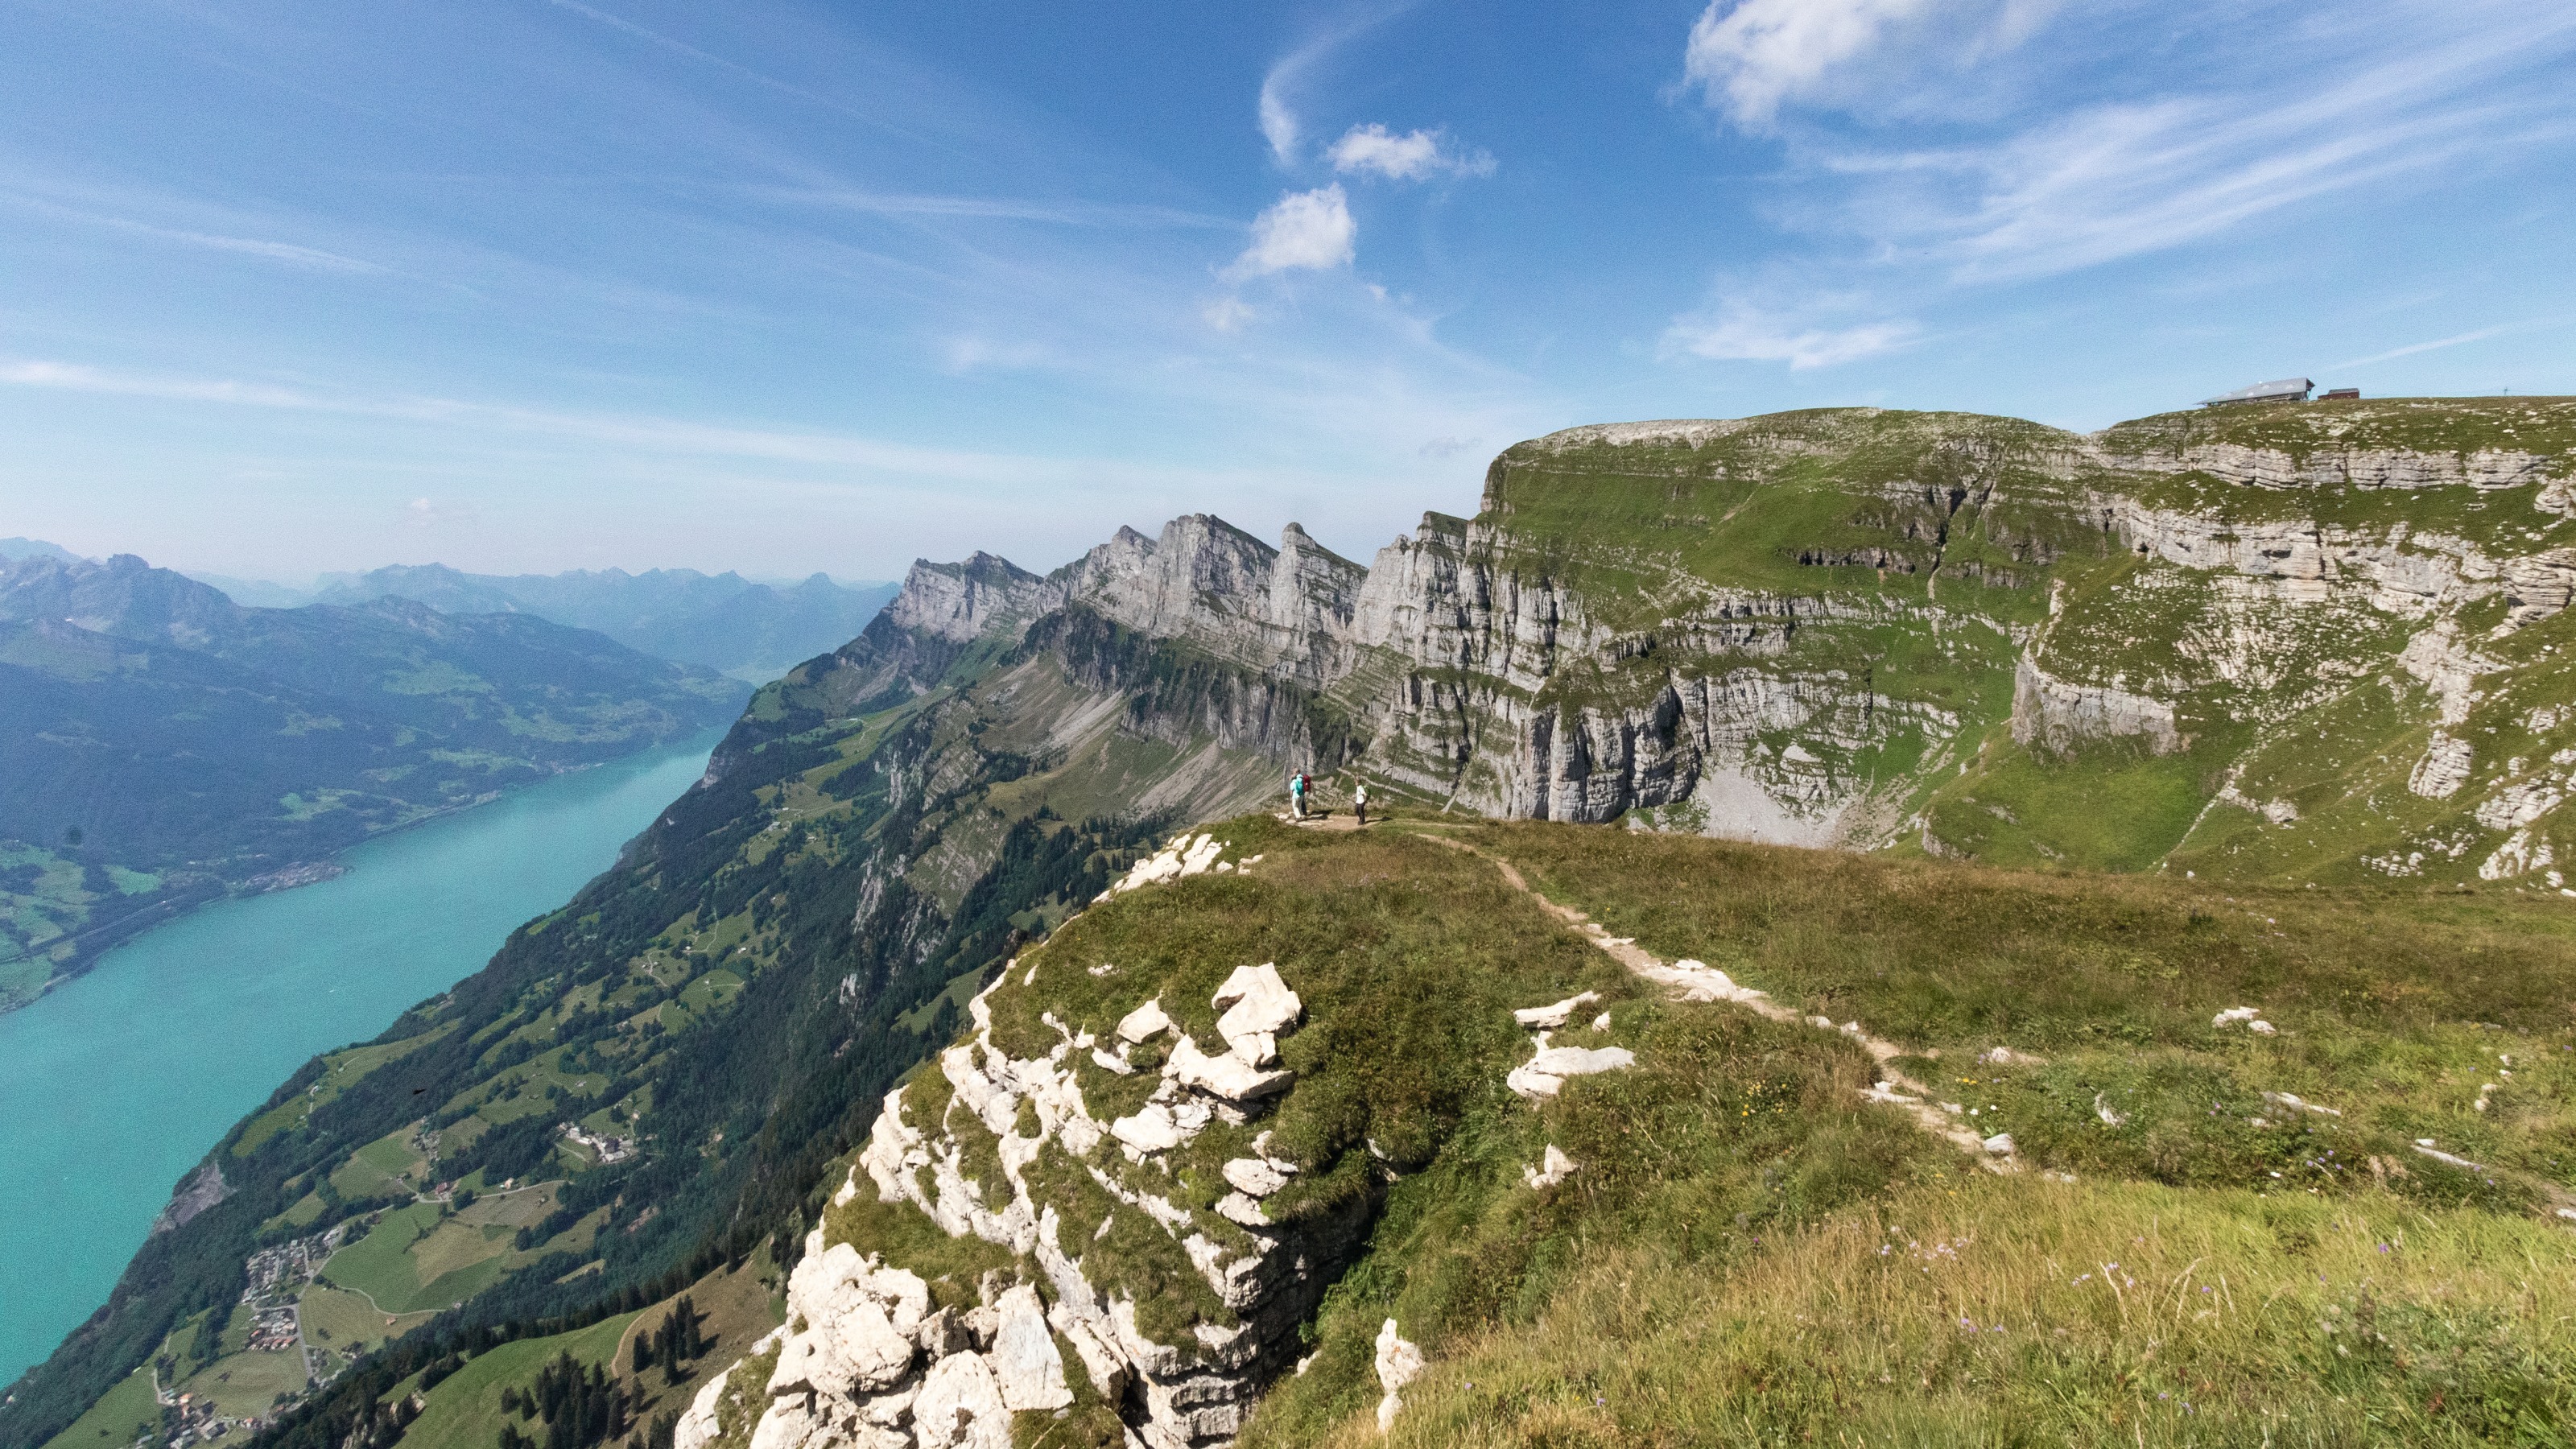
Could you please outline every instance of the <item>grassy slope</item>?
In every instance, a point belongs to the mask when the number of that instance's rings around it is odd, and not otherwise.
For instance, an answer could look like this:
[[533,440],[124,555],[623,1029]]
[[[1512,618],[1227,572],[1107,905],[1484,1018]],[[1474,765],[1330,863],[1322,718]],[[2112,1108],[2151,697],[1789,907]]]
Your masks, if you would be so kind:
[[[1481,1276],[1487,1232],[1414,1233],[1352,1277],[1382,1286],[1341,1331],[1355,1373],[1382,1310],[1433,1353],[1398,1425],[1394,1443],[1999,1442],[2560,1442],[2576,1410],[2568,1359],[2576,1245],[2532,1209],[2539,1184],[2574,1180],[2565,1012],[2574,915],[2552,904],[2425,893],[2246,897],[2163,882],[2054,878],[1548,827],[1480,828],[1470,834],[1529,869],[1537,885],[1663,955],[1700,957],[1780,996],[1942,1055],[1917,1064],[2016,1136],[2025,1155],[2077,1179],[1960,1173],[1945,1150],[1876,1163],[1821,1138],[1831,1119],[1792,1122],[1796,1151],[1842,1168],[1839,1201],[1786,1193],[1623,1219],[1591,1210],[1581,1245],[1542,1300],[1465,1316],[1406,1298],[1426,1273]],[[1724,1175],[1671,1152],[1680,1120],[1715,1137],[1735,1125],[1736,1168],[1785,1184],[1817,1170],[1749,1132],[1766,1112],[1817,1113],[1815,1098],[1710,1111],[1706,1099],[1764,1079],[1721,1052],[1686,1047],[1548,1108],[1554,1138],[1587,1167],[1559,1194],[1616,1200],[1640,1174],[1674,1197]],[[1376,1437],[1366,1382],[1333,1395],[1307,1378],[1283,1385],[1248,1442],[1366,1442]],[[2526,1169],[2492,1187],[2406,1152],[2392,1139],[2419,1134]],[[2288,1087],[2345,1111],[2310,1130],[2251,1127],[2262,1087]],[[2212,1032],[2207,1013],[2242,1000],[2264,1005],[2285,1031],[2270,1042]],[[1586,1131],[1672,1074],[1677,1116]],[[2521,1067],[2488,1115],[2466,1108],[2501,1049]],[[2047,1060],[2006,1070],[1974,1061],[1974,1049],[2007,1041]],[[2091,1111],[2098,1090],[2128,1118],[2115,1129]],[[1453,1218],[1473,1193],[1432,1194]]]
[[[1242,820],[1214,832],[1269,858],[1245,877],[1205,877],[1120,898],[1074,920],[992,995],[997,1037],[1019,1053],[1054,1039],[1037,1014],[1096,1029],[1151,993],[1206,1038],[1205,991],[1240,962],[1274,959],[1308,1003],[1309,1023],[1282,1046],[1302,1075],[1267,1126],[1309,1170],[1272,1208],[1293,1218],[1353,1191],[1383,1194],[1371,1235],[1308,1329],[1309,1371],[1278,1382],[1245,1437],[1248,1446],[1375,1440],[1371,1342],[1388,1316],[1431,1355],[1394,1442],[1441,1443],[2016,1442],[2557,1442],[2576,1421],[2576,1244],[2542,1212],[2551,1191],[2576,1180],[2576,1040],[2562,1006],[2576,986],[2576,909],[2494,893],[2242,891],[2167,880],[2019,873],[1562,826],[1423,825],[1519,862],[1539,888],[1668,958],[1698,957],[1801,1006],[1867,1022],[2044,1169],[1998,1180],[1857,1095],[1870,1068],[1843,1035],[1644,996],[1474,858],[1403,836],[1403,822],[1365,835],[1295,835]],[[1506,1095],[1501,1071],[1525,1049],[1507,1014],[1583,984],[1611,988],[1611,1039],[1639,1053],[1635,1070],[1579,1081],[1541,1111]],[[826,1231],[965,1284],[993,1253],[861,1196]],[[1113,1232],[1085,1262],[1095,1281],[1192,1297],[1150,1234]],[[1519,1175],[1552,1142],[1583,1165],[1564,1186],[1532,1192]],[[1218,1127],[1174,1164],[1183,1197],[1232,1145]],[[2281,1025],[2274,1039],[2215,1030],[2209,1016],[2243,1001]],[[1040,1162],[1079,1234],[1100,1206]],[[2496,1170],[2449,1170],[2405,1145],[2423,1135]],[[2265,1102],[2266,1089],[2338,1106],[2341,1118],[2303,1117]],[[1096,1114],[1125,1110],[1115,1079],[1084,1080]],[[1371,1136],[1396,1159],[1393,1182],[1349,1149]],[[946,1104],[926,1073],[906,1104],[936,1117]],[[2485,1114],[2468,1102],[2512,1058]],[[2026,1054],[2009,1068],[1976,1059],[1997,1044]]]
[[473,1358],[428,1393],[422,1413],[407,1430],[402,1443],[415,1449],[486,1449],[495,1442],[506,1417],[499,1400],[504,1387],[524,1387],[533,1382],[541,1367],[566,1352],[585,1364],[607,1364],[629,1326],[640,1315],[624,1313],[570,1333],[518,1340],[497,1346]]

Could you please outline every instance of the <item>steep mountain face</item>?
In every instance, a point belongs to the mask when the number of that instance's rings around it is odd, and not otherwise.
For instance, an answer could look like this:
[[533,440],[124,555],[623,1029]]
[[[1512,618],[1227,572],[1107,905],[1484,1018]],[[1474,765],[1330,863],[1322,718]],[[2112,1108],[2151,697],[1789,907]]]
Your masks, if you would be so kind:
[[1783,843],[1914,848],[1998,861],[2328,880],[2414,875],[2553,880],[2576,692],[2558,653],[2576,568],[2576,405],[2543,398],[2249,408],[2143,420],[2086,437],[2001,418],[1852,410],[1575,429],[1514,447],[1495,461],[1476,520],[1431,515],[1361,569],[1292,528],[1275,551],[1209,517],[1178,519],[1153,540],[1128,531],[1043,579],[991,557],[915,569],[887,619],[952,655],[1069,629],[1083,616],[1294,690],[1295,728],[1274,727],[1290,696],[1244,697],[1227,735],[1285,762],[1358,771],[1456,809],[1508,817],[1632,823]]
[[405,600],[287,610],[241,609],[216,590],[126,555],[103,563],[35,556],[0,566],[0,869],[0,1006],[12,1005],[171,911],[435,812],[473,803],[507,787],[716,725],[738,705],[742,688],[709,672],[649,659],[600,636],[526,616],[449,617]]
[[693,570],[652,570],[637,576],[618,569],[504,577],[473,575],[436,565],[383,567],[364,574],[325,577],[319,601],[344,604],[386,597],[409,598],[450,614],[524,611],[574,627],[593,629],[649,655],[712,668],[755,683],[778,677],[794,664],[836,648],[857,633],[894,592],[890,585],[842,586],[821,573],[789,587],[752,583],[731,572],[710,577]]
[[[1361,566],[1290,528],[1276,549],[1206,515],[1117,537],[1043,576],[990,556],[918,566],[859,637],[759,690],[701,782],[567,910],[516,935],[489,969],[367,1046],[318,1064],[215,1154],[236,1193],[160,1239],[106,1314],[23,1384],[0,1446],[36,1445],[167,1342],[216,1343],[250,1249],[346,1222],[367,1242],[393,1219],[317,1190],[372,1142],[428,1141],[432,1170],[545,1180],[570,1216],[448,1302],[426,1334],[305,1400],[264,1442],[313,1449],[360,1442],[403,1377],[482,1332],[552,1333],[648,1302],[762,1243],[797,1312],[883,1323],[866,1359],[784,1333],[698,1405],[683,1438],[741,1449],[847,1442],[995,1442],[993,1404],[1184,1445],[1226,1438],[1314,1322],[1331,1321],[1322,1381],[1354,1394],[1376,1325],[1317,1301],[1398,1179],[1440,1159],[1516,1056],[1500,1000],[1448,988],[1423,962],[1484,961],[1522,1009],[1599,982],[1540,942],[1476,934],[1549,919],[1486,900],[1424,843],[1400,862],[1338,856],[1329,890],[1232,922],[1261,821],[1146,870],[1206,877],[1069,919],[1171,829],[1272,803],[1291,768],[1367,782],[1417,815],[1613,823],[1654,831],[2285,885],[2471,881],[2554,888],[2576,731],[2565,609],[2576,583],[2576,402],[2516,399],[2316,404],[2170,416],[2081,436],[2007,418],[1852,410],[1573,429],[1504,452],[1473,520],[1434,515]],[[1228,971],[1275,959],[1307,1014],[1248,1047],[1222,1025]],[[1154,987],[1162,1010],[1258,1078],[1269,1050],[1301,1076],[1273,1110],[1211,1052],[1112,1034]],[[2073,950],[2095,996],[2139,981],[2116,910]],[[1920,1045],[1983,1053],[2025,992],[1988,982],[1973,1022],[1915,1030]],[[1790,1144],[1767,1140],[1710,1169],[1756,1213]],[[1479,941],[1469,956],[1381,957],[1389,931],[1442,905],[1445,939]],[[2032,911],[2028,979],[2064,969],[2054,906]],[[2054,1030],[2115,1066],[2073,996]],[[615,1160],[544,1135],[571,1127],[633,1145]],[[1746,1073],[1810,1050],[1784,1039],[1744,1048]],[[2072,1076],[2067,1142],[2103,1126]],[[2203,915],[2175,913],[2174,960],[2196,959]],[[2248,929],[2243,980],[2265,980],[2269,932]],[[1536,1253],[1497,1206],[1493,1253]],[[1863,958],[1823,1005],[1888,975]],[[1945,977],[1885,1006],[1944,998]]]

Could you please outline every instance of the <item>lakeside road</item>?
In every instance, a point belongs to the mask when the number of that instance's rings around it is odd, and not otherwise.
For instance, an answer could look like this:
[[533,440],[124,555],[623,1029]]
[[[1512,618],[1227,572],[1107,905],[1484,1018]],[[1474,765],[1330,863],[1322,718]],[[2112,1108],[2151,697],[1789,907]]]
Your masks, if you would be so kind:
[[[0,1304],[0,1384],[46,1357],[105,1297],[175,1186],[227,1130],[311,1056],[375,1036],[404,1009],[480,969],[514,927],[563,903],[702,773],[718,732],[555,779],[347,851],[348,874],[292,890],[219,902],[125,944],[30,1007],[0,1015]],[[180,1043],[221,1043],[220,1050],[174,1049]]]

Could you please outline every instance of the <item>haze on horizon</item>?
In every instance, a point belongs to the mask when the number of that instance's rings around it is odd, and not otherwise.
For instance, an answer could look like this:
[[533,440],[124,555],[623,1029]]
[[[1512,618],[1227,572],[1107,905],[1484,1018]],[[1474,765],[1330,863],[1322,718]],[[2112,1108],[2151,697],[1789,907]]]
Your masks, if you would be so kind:
[[279,579],[414,561],[499,573],[682,566],[768,577],[897,578],[910,558],[991,550],[1044,569],[1128,524],[1209,510],[1262,534],[1296,518],[1329,546],[1364,557],[1428,508],[1471,510],[1486,459],[1514,440],[1576,423],[1857,403],[2002,412],[2088,429],[2283,374],[2383,395],[2576,391],[2574,11],[2489,2],[2068,4],[2055,0],[1640,0],[1597,6],[935,7],[493,0],[369,6],[365,19],[291,5],[27,1],[0,12],[1,531],[182,568]]

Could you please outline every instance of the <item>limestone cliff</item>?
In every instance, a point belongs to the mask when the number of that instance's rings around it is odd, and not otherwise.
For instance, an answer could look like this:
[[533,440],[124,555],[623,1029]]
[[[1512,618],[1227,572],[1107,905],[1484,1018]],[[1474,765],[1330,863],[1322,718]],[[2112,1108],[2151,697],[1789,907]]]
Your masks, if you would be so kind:
[[[2457,869],[2494,878],[2540,873],[2549,823],[2529,814],[2531,763],[2575,744],[2532,722],[2558,703],[2555,633],[2576,586],[2571,404],[2521,399],[2314,405],[2164,416],[2081,436],[2003,418],[1850,410],[1573,429],[1510,448],[1494,462],[1477,518],[1430,515],[1361,568],[1291,526],[1276,550],[1203,514],[1172,521],[1153,539],[1129,530],[1043,578],[989,557],[917,566],[887,617],[932,665],[909,678],[920,691],[971,648],[1073,647],[1084,687],[1127,696],[1131,733],[1217,740],[1246,757],[1230,807],[1285,769],[1348,770],[1447,808],[1501,816],[1639,824],[1783,843],[1874,847],[1903,841],[1988,859],[2304,876]],[[2134,811],[2068,823],[2085,780],[2128,795]],[[2512,694],[2511,727],[2470,715]],[[2335,749],[2288,751],[2321,730]]]

